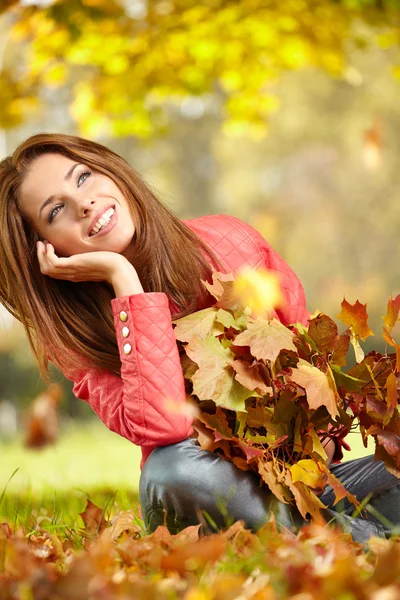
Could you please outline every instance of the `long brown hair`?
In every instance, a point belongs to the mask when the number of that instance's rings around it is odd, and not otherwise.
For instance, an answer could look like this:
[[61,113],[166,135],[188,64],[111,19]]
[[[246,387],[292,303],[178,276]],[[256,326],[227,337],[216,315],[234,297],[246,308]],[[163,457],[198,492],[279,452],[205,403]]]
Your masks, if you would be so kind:
[[77,137],[60,134],[40,134],[31,137],[19,146],[12,155],[0,161],[0,301],[24,326],[43,378],[47,378],[48,356],[65,373],[71,373],[75,368],[82,369],[93,368],[106,369],[116,374],[120,374],[120,362],[110,301],[114,297],[112,288],[105,282],[85,282],[79,283],[53,279],[41,274],[36,253],[37,234],[21,213],[19,206],[21,185],[33,161],[45,153],[59,153],[111,178],[123,193],[130,207],[136,230],[132,245],[132,263],[138,274],[145,292],[165,292],[177,310],[171,317],[179,318],[200,308],[206,293],[200,279],[210,278],[211,265],[218,267],[216,258],[204,242],[161,204],[152,191],[126,161],[109,149],[97,143]]

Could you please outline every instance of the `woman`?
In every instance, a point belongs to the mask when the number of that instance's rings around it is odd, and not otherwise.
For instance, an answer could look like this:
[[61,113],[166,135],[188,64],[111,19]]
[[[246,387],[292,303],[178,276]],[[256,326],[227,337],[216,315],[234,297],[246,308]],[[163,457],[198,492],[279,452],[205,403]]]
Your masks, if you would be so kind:
[[[94,142],[59,134],[39,134],[28,139],[0,164],[0,299],[6,308],[22,322],[44,378],[49,358],[74,382],[74,395],[88,402],[109,428],[142,447],[140,498],[146,524],[152,530],[164,521],[173,532],[201,521],[204,531],[228,525],[229,520],[243,519],[254,531],[274,512],[281,525],[299,527],[303,522],[295,509],[279,503],[266,488],[260,488],[254,473],[239,471],[233,464],[199,447],[185,404],[185,386],[171,320],[208,306],[213,302],[200,281],[211,277],[211,267],[233,273],[243,266],[265,267],[279,274],[286,303],[276,314],[284,324],[309,320],[302,286],[290,268],[255,230],[232,216],[212,216],[181,222],[167,211],[131,167],[112,151]],[[398,480],[389,474],[382,463],[373,463],[371,458],[331,467],[351,492],[362,499],[373,492],[370,504],[393,523],[399,523]],[[335,518],[358,539],[365,540],[372,534],[384,535],[387,531],[378,518],[350,519],[347,513],[340,515],[329,508],[326,512],[327,519]],[[330,507],[335,499],[329,487],[320,499]]]

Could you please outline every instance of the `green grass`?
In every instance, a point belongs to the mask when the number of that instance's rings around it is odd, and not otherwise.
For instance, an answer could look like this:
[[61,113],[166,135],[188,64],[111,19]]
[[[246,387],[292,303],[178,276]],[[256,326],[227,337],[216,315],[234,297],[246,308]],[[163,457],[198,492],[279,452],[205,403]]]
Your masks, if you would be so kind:
[[19,439],[11,443],[0,442],[0,494],[13,472],[18,469],[8,486],[8,492],[28,491],[32,494],[59,492],[76,488],[85,490],[104,487],[111,489],[127,489],[137,491],[140,473],[139,467],[141,454],[140,448],[110,431],[98,421],[84,425],[65,427],[57,444],[42,449],[32,450],[24,448]]
[[[25,529],[32,530],[39,521],[44,528],[52,530],[64,529],[66,531],[81,524],[78,514],[83,511],[88,498],[107,511],[134,509],[138,509],[138,491],[141,451],[131,443],[106,429],[102,423],[94,421],[88,424],[65,427],[57,444],[40,450],[31,450],[24,448],[19,438],[11,443],[0,442],[0,520],[23,525]],[[372,453],[375,446],[370,442],[368,450],[363,447],[360,433],[350,433],[346,439],[352,447],[352,452],[344,452],[344,460],[348,460]]]
[[130,508],[137,510],[141,451],[130,442],[111,432],[100,422],[92,422],[84,425],[65,427],[57,444],[36,450],[25,449],[19,439],[10,443],[0,442],[0,519],[23,526],[25,530],[32,530],[38,522],[45,528],[51,530],[63,529],[67,531],[82,524],[77,514],[83,511],[88,498],[106,510],[126,510]]

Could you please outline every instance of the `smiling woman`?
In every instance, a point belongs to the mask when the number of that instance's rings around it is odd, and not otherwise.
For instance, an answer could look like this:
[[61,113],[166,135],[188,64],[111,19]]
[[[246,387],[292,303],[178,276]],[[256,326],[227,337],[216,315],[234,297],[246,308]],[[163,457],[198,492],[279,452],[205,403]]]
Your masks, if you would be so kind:
[[105,369],[119,375],[121,366],[111,303],[112,298],[142,293],[159,293],[168,290],[175,316],[192,312],[205,295],[201,281],[209,272],[213,254],[195,233],[167,211],[135,171],[120,157],[104,146],[76,137],[59,134],[40,134],[27,139],[13,154],[0,163],[0,257],[3,275],[0,282],[0,296],[4,305],[23,323],[42,372],[45,377],[48,357],[66,374],[74,373],[78,356],[80,367]]
[[[24,325],[44,378],[49,358],[74,382],[74,395],[88,402],[108,427],[142,448],[140,498],[145,522],[152,531],[165,521],[172,531],[201,522],[206,530],[203,514],[207,514],[212,528],[225,526],[229,519],[243,519],[248,527],[257,530],[274,513],[280,525],[300,527],[304,522],[294,506],[279,502],[267,488],[260,488],[257,476],[200,447],[192,426],[193,419],[186,403],[186,389],[172,320],[214,304],[202,281],[212,279],[212,268],[235,275],[244,267],[266,269],[279,275],[283,301],[275,315],[284,324],[309,322],[303,289],[294,272],[256,231],[238,219],[221,214],[181,222],[161,204],[137,173],[120,157],[104,146],[76,137],[54,134],[42,134],[31,137],[0,163],[0,302]],[[348,490],[363,499],[371,492],[386,521],[400,522],[397,479],[387,472],[382,462],[373,464],[369,457],[363,463],[335,470],[346,483]],[[386,532],[379,522],[356,519],[352,532],[360,541]],[[331,510],[326,515],[348,526],[350,521]],[[335,440],[336,459],[340,456],[340,442]],[[334,497],[326,495],[327,506],[333,507]]]

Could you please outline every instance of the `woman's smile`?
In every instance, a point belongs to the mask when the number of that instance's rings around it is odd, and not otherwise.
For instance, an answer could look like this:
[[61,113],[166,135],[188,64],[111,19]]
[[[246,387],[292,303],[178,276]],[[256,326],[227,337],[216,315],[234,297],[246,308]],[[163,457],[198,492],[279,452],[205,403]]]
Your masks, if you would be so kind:
[[105,212],[100,211],[101,213],[100,217],[97,215],[91,225],[89,229],[89,237],[101,234],[105,234],[112,230],[115,225],[117,221],[117,214],[114,206],[112,206],[104,211]]

